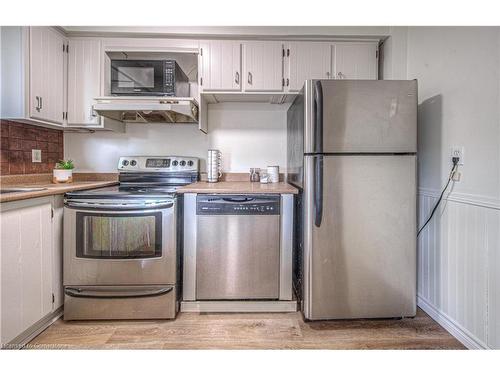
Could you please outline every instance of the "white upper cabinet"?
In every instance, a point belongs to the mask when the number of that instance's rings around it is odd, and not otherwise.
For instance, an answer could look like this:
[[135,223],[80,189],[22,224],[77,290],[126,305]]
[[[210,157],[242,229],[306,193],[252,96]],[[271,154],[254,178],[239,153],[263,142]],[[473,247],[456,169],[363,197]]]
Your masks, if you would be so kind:
[[285,84],[287,91],[299,91],[302,87],[306,79],[325,79],[330,78],[331,74],[332,58],[331,47],[331,43],[315,42],[289,42],[286,47],[285,59],[288,60],[284,67],[287,67],[285,76],[286,80]]
[[29,78],[30,82],[29,99],[30,117],[51,123],[63,125],[65,108],[65,97],[66,39],[59,33],[55,30],[49,27],[30,27],[30,60],[29,64],[30,74]]
[[378,76],[378,44],[375,42],[358,42],[346,43],[337,43],[332,46],[334,67],[335,76],[331,78],[344,79],[355,79],[376,80]]
[[243,48],[244,74],[242,78],[245,91],[283,91],[283,85],[284,81],[283,74],[283,43],[276,41],[255,41],[250,42],[243,42]]
[[200,43],[201,66],[200,85],[202,91],[241,91],[241,43],[238,41],[215,40],[213,41],[204,41]]
[[100,40],[94,39],[70,39],[68,51],[68,99],[67,122],[68,126],[96,126],[100,125],[100,117],[92,109],[94,98],[100,96],[101,78],[101,44]]

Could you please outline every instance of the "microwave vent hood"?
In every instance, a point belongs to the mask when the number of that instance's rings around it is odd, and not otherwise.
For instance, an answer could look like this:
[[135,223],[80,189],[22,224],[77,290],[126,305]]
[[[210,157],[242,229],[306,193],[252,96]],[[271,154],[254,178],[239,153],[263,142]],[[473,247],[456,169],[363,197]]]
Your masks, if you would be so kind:
[[193,98],[161,97],[122,97],[101,97],[95,98],[95,103],[92,109],[99,115],[107,118],[126,123],[198,123],[198,102]]

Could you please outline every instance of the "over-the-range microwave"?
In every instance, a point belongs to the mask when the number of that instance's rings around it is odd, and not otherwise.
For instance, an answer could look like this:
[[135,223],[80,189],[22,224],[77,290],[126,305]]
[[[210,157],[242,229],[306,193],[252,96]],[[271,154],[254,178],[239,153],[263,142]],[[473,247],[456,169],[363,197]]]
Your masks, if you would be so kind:
[[117,60],[111,59],[111,95],[134,95],[157,96],[189,97],[189,79],[179,66],[175,60]]

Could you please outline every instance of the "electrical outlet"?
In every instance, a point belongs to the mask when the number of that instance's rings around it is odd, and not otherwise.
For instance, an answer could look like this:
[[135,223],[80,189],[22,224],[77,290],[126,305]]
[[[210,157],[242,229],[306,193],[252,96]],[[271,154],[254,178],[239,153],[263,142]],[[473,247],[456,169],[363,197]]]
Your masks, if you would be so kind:
[[41,162],[42,157],[41,156],[41,150],[33,149],[32,150],[32,162],[37,162],[37,163]]
[[464,147],[462,146],[453,146],[451,152],[451,157],[458,157],[459,159],[458,165],[464,165]]
[[452,180],[455,182],[459,182],[461,178],[461,172],[457,171],[455,171],[452,176]]

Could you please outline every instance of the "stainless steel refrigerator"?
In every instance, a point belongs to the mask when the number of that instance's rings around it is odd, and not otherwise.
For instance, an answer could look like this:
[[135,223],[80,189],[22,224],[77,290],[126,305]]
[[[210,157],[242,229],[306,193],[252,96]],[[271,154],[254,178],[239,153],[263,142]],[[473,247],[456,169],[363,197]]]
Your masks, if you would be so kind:
[[417,111],[417,81],[308,80],[287,112],[287,134],[288,144],[287,181],[300,188],[301,193],[297,200],[295,224],[294,249],[296,253],[295,284],[305,318],[309,320],[398,317],[414,316],[416,311],[416,189]]

